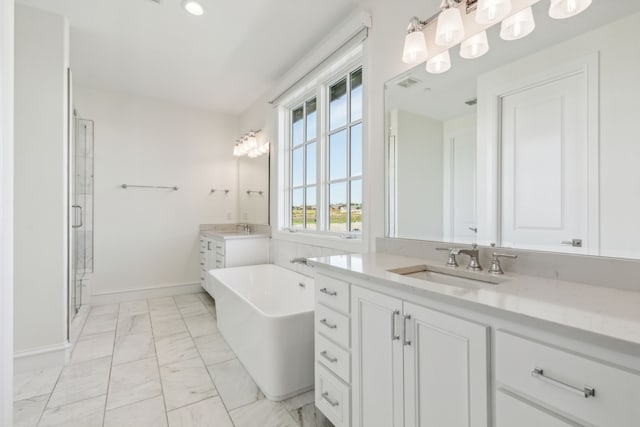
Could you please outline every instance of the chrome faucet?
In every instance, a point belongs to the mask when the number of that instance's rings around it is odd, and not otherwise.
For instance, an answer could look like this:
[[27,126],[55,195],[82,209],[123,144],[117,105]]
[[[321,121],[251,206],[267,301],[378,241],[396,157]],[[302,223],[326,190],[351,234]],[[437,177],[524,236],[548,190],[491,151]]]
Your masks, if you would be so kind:
[[458,254],[463,255],[467,255],[470,257],[469,262],[466,268],[473,271],[483,271],[479,261],[479,251],[477,247],[477,244],[473,244],[471,249],[462,249],[458,250]]
[[244,224],[240,224],[241,228],[242,228],[242,232],[246,234],[250,234],[250,225],[246,223]]
[[305,258],[299,257],[301,258],[294,258],[290,259],[290,263],[295,264],[309,265],[308,264],[308,262],[306,258]]
[[492,274],[500,275],[505,274],[501,266],[500,258],[506,258],[515,259],[519,258],[515,255],[495,253],[495,251],[492,255],[492,259],[490,268],[489,268],[488,272]]

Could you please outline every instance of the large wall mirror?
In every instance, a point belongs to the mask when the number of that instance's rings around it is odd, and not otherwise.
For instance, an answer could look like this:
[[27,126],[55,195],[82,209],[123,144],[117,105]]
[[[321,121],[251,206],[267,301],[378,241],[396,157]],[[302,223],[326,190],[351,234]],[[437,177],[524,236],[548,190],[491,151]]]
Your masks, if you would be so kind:
[[451,49],[452,69],[444,74],[428,74],[423,64],[386,83],[387,191],[387,236],[392,237],[449,242],[456,244],[476,243],[501,247],[636,259],[640,258],[640,47],[640,0],[595,0],[587,11],[569,20],[554,20],[548,16],[549,1],[539,1],[532,6],[537,29],[523,40],[505,41],[499,37],[500,24],[487,30],[491,50],[479,59],[461,59],[458,46]]
[[259,225],[269,225],[269,209],[270,155],[263,155],[255,158],[245,156],[238,159],[239,218],[241,222]]

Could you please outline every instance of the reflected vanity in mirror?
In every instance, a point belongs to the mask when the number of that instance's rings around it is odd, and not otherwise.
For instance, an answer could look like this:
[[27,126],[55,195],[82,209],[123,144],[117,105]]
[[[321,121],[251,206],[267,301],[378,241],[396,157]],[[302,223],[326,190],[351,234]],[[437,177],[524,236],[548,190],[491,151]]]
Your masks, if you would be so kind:
[[385,87],[387,155],[387,236],[463,244],[475,243],[509,248],[640,259],[640,184],[640,129],[637,125],[640,95],[640,51],[636,43],[640,35],[640,1],[622,0],[614,2],[597,1],[585,12],[569,20],[550,19],[548,1],[532,4],[536,30],[521,40],[505,41],[500,36],[500,24],[487,30],[490,51],[478,59],[462,59],[457,46],[451,49],[451,70],[441,74],[429,74],[424,63],[388,82]]

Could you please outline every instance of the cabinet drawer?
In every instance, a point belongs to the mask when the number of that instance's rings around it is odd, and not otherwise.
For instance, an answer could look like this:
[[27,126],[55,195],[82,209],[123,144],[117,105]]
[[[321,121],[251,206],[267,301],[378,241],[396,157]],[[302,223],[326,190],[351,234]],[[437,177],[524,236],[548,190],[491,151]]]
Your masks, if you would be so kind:
[[[599,427],[637,427],[640,416],[640,375],[560,349],[542,344],[498,330],[496,334],[496,381],[517,392],[525,394],[550,407]],[[590,389],[594,390],[593,396],[585,397]]]
[[346,316],[321,305],[316,305],[315,314],[315,331],[329,338],[345,348],[349,348],[349,339],[350,331],[349,318]]
[[315,393],[315,404],[329,420],[333,423],[335,427],[345,427],[350,425],[350,394],[349,387],[344,384],[320,364],[316,364]]
[[322,275],[318,275],[316,279],[316,301],[323,304],[336,309],[344,313],[349,313],[350,303],[349,295],[350,287],[349,283]]
[[578,424],[571,423],[534,407],[508,394],[498,391],[496,394],[496,427],[512,427],[516,426],[521,427],[576,427]]
[[350,356],[349,352],[341,348],[319,334],[316,334],[315,348],[316,356],[316,360],[325,366],[349,384],[350,381]]
[[214,244],[216,252],[222,255],[226,254],[225,253],[225,245],[223,241],[214,241]]

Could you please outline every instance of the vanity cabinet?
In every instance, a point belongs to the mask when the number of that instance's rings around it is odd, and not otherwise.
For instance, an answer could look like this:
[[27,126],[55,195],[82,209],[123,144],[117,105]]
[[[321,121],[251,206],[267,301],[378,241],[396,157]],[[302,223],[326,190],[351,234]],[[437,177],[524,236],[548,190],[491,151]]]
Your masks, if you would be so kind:
[[202,287],[210,293],[213,289],[212,278],[207,272],[214,269],[234,267],[269,263],[269,236],[265,235],[247,235],[240,236],[234,235],[232,239],[222,235],[214,235],[208,236],[203,234],[200,238],[200,282]]
[[460,427],[488,427],[488,366],[487,353],[488,331],[487,327],[357,286],[352,286],[353,388],[353,425],[359,427],[420,427],[437,426]]
[[[334,258],[340,267],[323,268],[325,264],[315,261],[310,265],[316,268],[316,406],[338,427],[640,427],[640,353],[623,342],[578,332],[561,324],[547,325],[526,315],[509,315],[466,301],[458,303],[456,294],[443,297],[436,294],[440,287],[424,291],[418,282],[415,287],[405,279],[396,281],[375,263],[385,261],[385,256],[367,255],[367,262],[345,262],[344,256]],[[398,257],[392,257],[385,265],[400,263]],[[363,273],[361,265],[369,264],[370,274]]]

